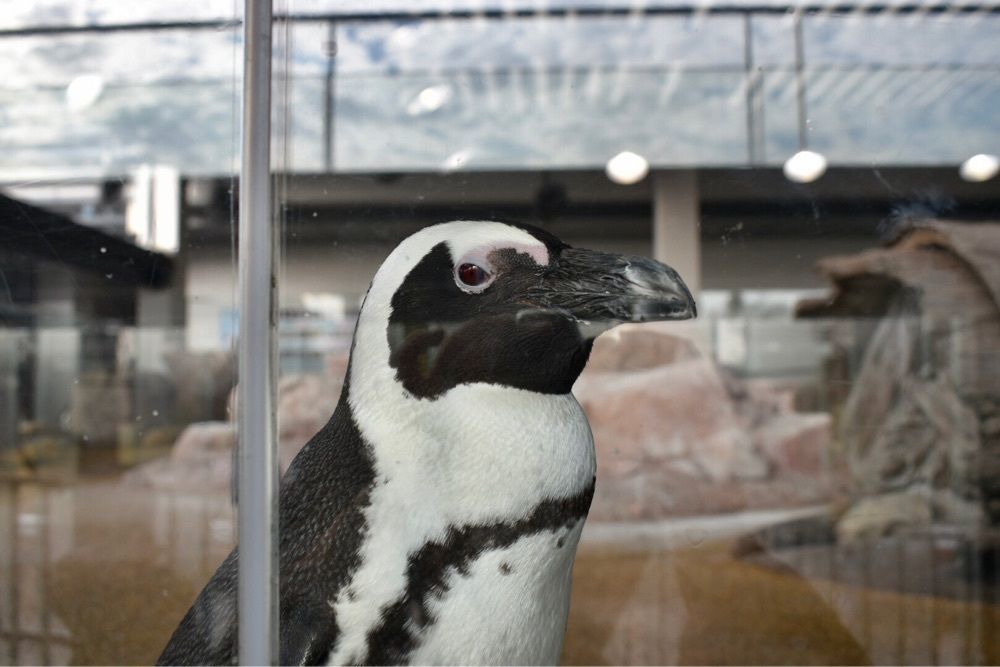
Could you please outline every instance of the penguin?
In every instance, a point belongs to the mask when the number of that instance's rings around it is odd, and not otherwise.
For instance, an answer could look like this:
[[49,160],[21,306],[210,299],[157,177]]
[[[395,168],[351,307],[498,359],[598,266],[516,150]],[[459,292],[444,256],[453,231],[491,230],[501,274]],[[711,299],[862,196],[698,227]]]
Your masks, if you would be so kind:
[[[695,300],[676,271],[656,261],[571,247],[543,229],[508,222],[454,221],[423,228],[396,247],[377,271],[361,307],[341,398],[329,422],[303,447],[283,477],[279,493],[280,664],[556,664],[560,658],[568,616],[572,568],[579,539],[594,491],[596,463],[590,424],[570,390],[586,363],[596,336],[619,323],[685,319],[696,316]],[[178,626],[157,664],[236,664],[237,547],[221,565]]]

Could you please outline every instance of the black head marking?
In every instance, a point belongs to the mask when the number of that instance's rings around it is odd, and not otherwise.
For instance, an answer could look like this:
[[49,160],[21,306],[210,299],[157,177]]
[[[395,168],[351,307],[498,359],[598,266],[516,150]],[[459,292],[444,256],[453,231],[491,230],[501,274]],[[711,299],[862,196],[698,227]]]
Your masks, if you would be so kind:
[[393,296],[388,335],[390,362],[407,391],[421,398],[434,398],[460,384],[476,382],[499,384],[545,393],[567,393],[586,362],[592,343],[582,337],[575,322],[563,314],[543,308],[530,299],[544,281],[548,267],[539,266],[529,255],[512,248],[494,250],[490,255],[492,268],[499,273],[494,282],[480,293],[467,293],[453,279],[455,259],[444,242],[432,249],[410,272]]
[[544,230],[526,225],[513,225],[545,246],[513,240],[506,247],[500,242],[469,249],[462,257],[453,257],[448,242],[442,241],[423,256],[405,277],[391,298],[391,313],[388,324],[389,360],[405,390],[421,398],[433,399],[458,385],[477,382],[502,385],[544,393],[567,393],[585,365],[595,336],[619,323],[692,318],[697,313],[693,297],[675,270],[654,260],[569,247]]
[[501,221],[506,225],[520,229],[526,232],[544,244],[545,244],[550,256],[556,256],[564,249],[569,248],[570,246],[548,231],[539,227],[523,223],[511,221]]

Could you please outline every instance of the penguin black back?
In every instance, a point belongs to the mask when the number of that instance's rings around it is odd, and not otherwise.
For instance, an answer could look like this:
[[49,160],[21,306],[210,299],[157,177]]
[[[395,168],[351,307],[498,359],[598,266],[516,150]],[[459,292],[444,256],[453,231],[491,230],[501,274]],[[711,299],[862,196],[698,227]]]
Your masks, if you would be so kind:
[[[335,599],[358,565],[364,526],[363,512],[374,481],[374,470],[370,446],[364,441],[353,418],[347,398],[349,391],[347,383],[331,420],[300,451],[283,477],[279,500],[281,527],[279,542],[280,601],[280,665],[324,665],[337,635],[336,618],[327,600]],[[223,562],[181,622],[159,659],[158,665],[221,665],[237,663],[237,583],[238,547]]]

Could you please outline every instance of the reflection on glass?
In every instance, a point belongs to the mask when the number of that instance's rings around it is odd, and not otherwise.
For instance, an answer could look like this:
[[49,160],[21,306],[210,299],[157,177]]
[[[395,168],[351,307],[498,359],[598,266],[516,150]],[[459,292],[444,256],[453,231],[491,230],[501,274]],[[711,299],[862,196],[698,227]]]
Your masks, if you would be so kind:
[[[577,556],[563,662],[570,664],[993,664],[1000,662],[997,529],[1000,518],[998,231],[996,12],[975,7],[666,8],[572,0],[550,10],[518,0],[527,15],[483,12],[479,0],[419,3],[430,13],[472,8],[463,16],[374,17],[401,3],[298,0],[276,30],[274,166],[282,236],[278,417],[282,471],[331,417],[343,385],[354,327],[371,277],[400,240],[433,223],[459,219],[526,220],[577,247],[660,260],[678,269],[698,298],[697,320],[621,327],[600,337],[574,389],[596,437],[597,485]],[[0,663],[151,663],[234,543],[231,483],[235,316],[232,258],[240,44],[230,5],[177,3],[141,8],[102,1],[15,3],[0,18],[0,34],[0,560]],[[804,148],[824,156],[828,169],[811,183],[790,182],[781,171],[786,160]],[[647,160],[649,174],[627,187],[609,179],[607,161],[627,150]],[[169,29],[46,29],[162,20],[185,23]]]
[[810,183],[821,177],[825,173],[827,166],[827,160],[822,154],[807,150],[803,150],[796,153],[787,160],[783,166],[783,172],[788,179],[799,183]]
[[[29,34],[0,33],[0,290],[0,661],[4,664],[151,664],[185,607],[234,542],[229,463],[235,435],[229,420],[229,395],[236,377],[230,352],[232,293],[203,284],[194,289],[190,259],[199,253],[198,230],[215,224],[228,239],[239,53],[234,26],[63,31],[52,19],[63,12],[48,2],[51,12],[39,27],[33,8],[15,8],[3,21],[24,19]],[[228,257],[215,276],[231,273]]]
[[611,180],[619,184],[628,185],[641,181],[649,172],[649,163],[642,155],[629,151],[623,151],[610,159],[605,170]]
[[983,182],[991,179],[996,176],[1000,169],[1000,159],[995,155],[979,153],[971,157],[963,163],[960,168],[960,174],[964,180],[972,182]]

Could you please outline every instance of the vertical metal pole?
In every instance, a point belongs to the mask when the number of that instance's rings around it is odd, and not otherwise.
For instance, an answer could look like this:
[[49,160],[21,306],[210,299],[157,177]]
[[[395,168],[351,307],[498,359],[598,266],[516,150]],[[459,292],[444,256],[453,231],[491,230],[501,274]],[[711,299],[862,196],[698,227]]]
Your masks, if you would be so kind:
[[763,77],[763,69],[756,67],[754,56],[754,41],[752,16],[749,11],[743,14],[744,34],[744,68],[746,80],[746,123],[748,154],[748,162],[752,165],[760,164],[763,160],[763,149],[765,142],[764,130]]
[[335,21],[330,21],[328,25],[328,35],[326,45],[327,67],[325,76],[323,126],[324,166],[324,171],[330,174],[333,170],[333,157],[335,98],[335,92],[336,58],[338,46],[337,39],[337,25]]
[[11,538],[9,564],[8,596],[9,630],[8,651],[11,665],[20,665],[19,652],[21,635],[20,622],[21,613],[20,604],[21,597],[19,587],[21,573],[19,571],[20,537],[18,521],[20,492],[20,484],[15,481],[8,484],[10,492],[10,524],[8,528]]
[[794,16],[794,29],[796,92],[798,123],[798,130],[799,150],[806,150],[808,146],[808,135],[807,128],[808,124],[804,54],[803,21],[802,9],[796,9]]
[[239,544],[238,579],[238,613],[239,659],[242,665],[277,665],[278,601],[276,518],[277,469],[275,451],[273,348],[275,275],[271,200],[270,143],[272,28],[272,0],[245,0],[242,153],[240,192],[238,269],[240,300],[238,414],[239,444],[238,514]]

